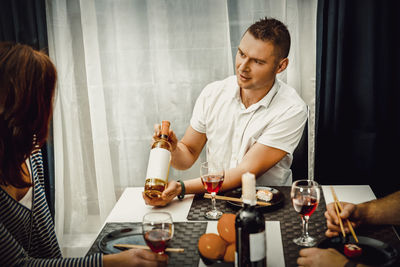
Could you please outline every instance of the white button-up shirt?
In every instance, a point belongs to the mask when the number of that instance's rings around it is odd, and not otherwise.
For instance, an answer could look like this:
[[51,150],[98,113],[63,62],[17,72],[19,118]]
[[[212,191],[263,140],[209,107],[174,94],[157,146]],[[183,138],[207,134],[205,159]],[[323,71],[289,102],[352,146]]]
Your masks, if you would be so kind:
[[246,153],[255,142],[282,150],[288,153],[284,158],[266,172],[257,178],[257,185],[289,185],[293,182],[290,168],[293,158],[292,154],[300,140],[307,117],[307,106],[294,89],[277,79],[268,94],[258,102],[246,108],[242,102],[236,76],[231,76],[224,80],[211,83],[204,88],[196,102],[190,123],[192,128],[201,133],[205,133],[207,137],[207,160],[223,160],[229,168],[234,168],[240,163]]

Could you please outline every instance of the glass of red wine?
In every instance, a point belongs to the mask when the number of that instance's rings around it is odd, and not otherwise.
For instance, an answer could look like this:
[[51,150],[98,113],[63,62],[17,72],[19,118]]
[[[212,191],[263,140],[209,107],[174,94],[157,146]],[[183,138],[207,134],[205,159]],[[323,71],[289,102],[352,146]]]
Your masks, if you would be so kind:
[[216,162],[202,162],[200,168],[200,172],[201,180],[203,184],[206,191],[211,194],[212,210],[206,212],[205,217],[209,219],[215,220],[220,218],[223,213],[216,209],[215,201],[215,196],[218,192],[221,187],[224,180],[224,168],[222,163]]
[[309,217],[313,214],[317,207],[320,199],[320,188],[318,183],[312,180],[298,180],[293,183],[291,189],[291,197],[293,206],[296,212],[300,214],[302,221],[303,228],[301,236],[297,238],[293,239],[293,242],[301,246],[310,247],[316,245],[317,240],[309,235],[308,230],[308,225]]
[[167,212],[150,212],[145,214],[142,221],[142,229],[144,238],[146,243],[152,251],[160,254],[164,253],[169,241],[172,239],[174,232],[174,227],[171,215]]

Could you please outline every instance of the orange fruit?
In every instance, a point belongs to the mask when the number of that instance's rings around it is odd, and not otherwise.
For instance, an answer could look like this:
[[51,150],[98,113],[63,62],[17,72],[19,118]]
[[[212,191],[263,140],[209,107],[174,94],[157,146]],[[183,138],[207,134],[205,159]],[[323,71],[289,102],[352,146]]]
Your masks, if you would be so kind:
[[226,251],[224,257],[224,261],[227,262],[234,262],[235,260],[235,252],[236,248],[235,243],[231,243],[233,244],[228,245],[226,249]]
[[220,259],[224,256],[227,244],[226,243],[219,235],[212,233],[206,233],[201,236],[198,243],[199,252],[206,258],[216,260],[216,259]]
[[235,243],[236,238],[235,225],[235,219],[236,215],[234,214],[224,213],[218,221],[217,228],[219,235],[227,242],[231,244],[231,243]]

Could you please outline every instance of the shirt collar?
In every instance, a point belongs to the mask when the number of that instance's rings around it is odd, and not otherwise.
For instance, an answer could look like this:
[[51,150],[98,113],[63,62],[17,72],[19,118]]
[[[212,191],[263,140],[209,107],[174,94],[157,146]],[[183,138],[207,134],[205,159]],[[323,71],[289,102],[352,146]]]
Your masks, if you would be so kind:
[[[260,100],[256,103],[252,105],[247,109],[250,111],[251,111],[255,109],[258,109],[259,106],[263,106],[266,108],[267,108],[278,91],[280,86],[278,79],[275,79],[274,85],[272,87],[268,93]],[[233,93],[232,97],[241,104],[244,109],[244,106],[241,100],[240,93],[240,88],[236,80],[236,86],[234,91],[233,89]]]

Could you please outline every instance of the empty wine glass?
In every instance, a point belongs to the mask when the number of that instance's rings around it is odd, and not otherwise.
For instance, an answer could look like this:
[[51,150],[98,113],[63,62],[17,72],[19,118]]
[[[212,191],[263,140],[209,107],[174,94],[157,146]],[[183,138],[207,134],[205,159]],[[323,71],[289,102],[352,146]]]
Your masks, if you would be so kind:
[[301,216],[303,226],[302,235],[298,238],[293,239],[293,242],[300,246],[304,246],[308,247],[316,245],[316,239],[308,235],[308,223],[309,217],[313,214],[317,207],[320,199],[320,188],[318,183],[312,180],[298,180],[293,183],[291,189],[291,195],[292,203],[294,208]]
[[211,194],[212,210],[206,212],[205,217],[208,219],[218,219],[222,216],[222,212],[216,209],[215,202],[215,196],[221,187],[224,180],[224,168],[222,163],[216,162],[202,162],[200,168],[200,172],[201,180],[207,192]]
[[150,212],[145,214],[143,218],[142,225],[142,229],[144,238],[146,243],[152,251],[160,254],[164,253],[169,241],[172,239],[174,232],[174,227],[171,215],[167,212]]

